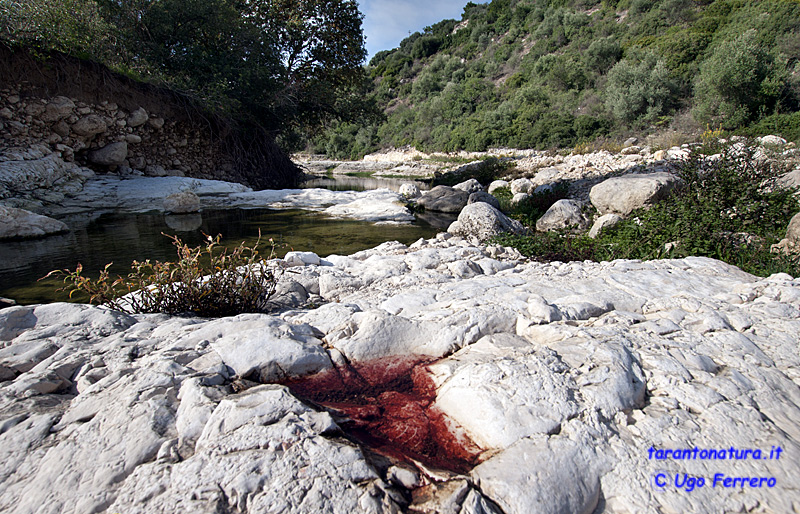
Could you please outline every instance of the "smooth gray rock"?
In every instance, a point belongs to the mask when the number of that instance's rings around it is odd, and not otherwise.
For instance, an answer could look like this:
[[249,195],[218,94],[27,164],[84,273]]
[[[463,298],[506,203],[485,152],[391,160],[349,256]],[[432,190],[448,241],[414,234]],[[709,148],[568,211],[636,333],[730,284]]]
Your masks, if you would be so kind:
[[89,152],[88,157],[89,161],[95,164],[106,166],[117,166],[122,165],[127,157],[128,151],[128,146],[127,142],[115,142],[93,151]]
[[470,204],[463,208],[458,218],[448,229],[448,233],[464,237],[475,237],[482,241],[503,233],[524,234],[526,229],[518,221],[510,219],[493,206],[485,202],[478,202]]
[[140,107],[134,111],[128,116],[126,120],[127,126],[134,128],[138,127],[146,123],[149,118],[147,111],[144,108]]
[[0,239],[21,238],[34,238],[69,231],[69,227],[64,223],[49,217],[36,214],[26,210],[0,206]]
[[76,134],[80,136],[89,137],[103,133],[108,129],[104,119],[97,115],[92,114],[81,118],[71,126],[71,130]]
[[458,190],[448,186],[437,186],[426,192],[417,200],[417,204],[428,210],[433,211],[452,213],[458,213],[466,206],[470,195],[464,191]]
[[500,208],[500,204],[498,199],[492,195],[486,192],[482,191],[478,191],[470,194],[468,201],[468,205],[473,203],[482,202],[486,203],[499,210]]
[[583,230],[588,224],[588,220],[584,214],[582,204],[575,200],[563,199],[554,203],[536,223],[536,229],[541,232],[561,230],[576,227]]
[[52,123],[63,119],[69,116],[75,106],[71,99],[63,96],[56,96],[51,99],[45,107],[45,111],[40,118],[44,121]]
[[590,201],[602,214],[615,213],[626,216],[636,209],[655,203],[664,198],[679,184],[679,179],[666,171],[646,174],[631,174],[610,178],[591,188],[590,195]]

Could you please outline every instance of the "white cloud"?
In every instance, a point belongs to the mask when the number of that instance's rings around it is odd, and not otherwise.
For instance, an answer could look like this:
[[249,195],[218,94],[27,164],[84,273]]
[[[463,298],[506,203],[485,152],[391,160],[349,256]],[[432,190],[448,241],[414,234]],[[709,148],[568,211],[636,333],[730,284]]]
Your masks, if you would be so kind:
[[421,31],[424,27],[434,24],[444,19],[459,19],[468,0],[359,0],[359,7],[364,16],[363,28],[367,38],[366,43],[369,60],[377,51],[395,48],[411,32]]

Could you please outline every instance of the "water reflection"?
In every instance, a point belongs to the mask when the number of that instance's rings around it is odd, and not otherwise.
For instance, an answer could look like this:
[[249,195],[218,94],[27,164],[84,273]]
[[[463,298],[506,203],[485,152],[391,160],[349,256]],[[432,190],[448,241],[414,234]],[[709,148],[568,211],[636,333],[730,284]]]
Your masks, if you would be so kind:
[[333,254],[347,255],[394,239],[409,245],[421,237],[430,238],[439,230],[426,221],[403,225],[375,224],[359,221],[327,218],[321,215],[300,210],[237,209],[205,211],[201,215],[179,216],[166,216],[162,213],[126,214],[106,213],[74,229],[71,233],[35,240],[0,243],[0,296],[13,298],[20,303],[39,303],[66,299],[66,294],[53,292],[59,285],[58,279],[36,282],[53,269],[74,269],[79,262],[83,264],[87,276],[95,276],[108,262],[115,262],[112,273],[125,274],[132,260],[173,260],[176,253],[170,239],[161,234],[175,234],[191,246],[204,243],[204,234],[223,234],[223,244],[234,247],[244,240],[249,245],[255,244],[261,231],[262,251],[269,252],[267,240],[271,238],[284,245],[279,251],[280,256],[291,249],[314,252],[322,256]]
[[187,214],[169,214],[165,216],[165,222],[168,227],[179,232],[190,232],[195,231],[201,228],[203,221],[201,213],[189,213]]
[[372,177],[353,177],[345,175],[337,175],[333,177],[319,177],[308,180],[301,185],[302,188],[321,188],[336,191],[362,191],[378,189],[388,189],[398,192],[402,184],[408,183],[412,183],[418,186],[420,190],[430,190],[430,183],[422,181],[409,179],[378,178]]

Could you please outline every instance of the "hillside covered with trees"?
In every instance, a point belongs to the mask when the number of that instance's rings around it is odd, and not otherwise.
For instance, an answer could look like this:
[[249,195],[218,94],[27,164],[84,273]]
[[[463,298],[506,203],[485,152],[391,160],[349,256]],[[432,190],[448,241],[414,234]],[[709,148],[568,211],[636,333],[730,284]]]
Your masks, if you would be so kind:
[[461,20],[444,20],[408,37],[396,49],[377,53],[366,68],[372,80],[371,96],[384,114],[371,124],[336,122],[310,144],[310,150],[353,159],[381,147],[411,145],[426,151],[484,150],[490,147],[539,148],[568,147],[605,138],[672,130],[687,133],[710,128],[755,133],[776,133],[797,141],[800,133],[800,2],[793,0],[493,0],[486,4],[467,3]]

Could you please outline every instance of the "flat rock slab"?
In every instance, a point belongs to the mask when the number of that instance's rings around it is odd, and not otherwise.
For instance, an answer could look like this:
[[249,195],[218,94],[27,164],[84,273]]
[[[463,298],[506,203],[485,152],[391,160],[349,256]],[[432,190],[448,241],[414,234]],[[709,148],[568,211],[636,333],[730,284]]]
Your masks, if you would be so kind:
[[[0,511],[14,513],[51,512],[398,512],[424,509],[453,512],[691,512],[793,511],[799,494],[800,461],[791,457],[800,451],[800,360],[796,340],[800,329],[800,281],[782,273],[761,279],[713,259],[691,257],[679,260],[552,263],[527,262],[513,249],[472,244],[461,238],[442,234],[407,246],[393,242],[347,256],[289,256],[297,280],[327,303],[318,308],[208,320],[155,314],[131,315],[83,305],[18,306],[0,310]],[[384,465],[341,436],[340,426],[326,409],[296,399],[284,386],[258,383],[277,375],[302,375],[313,369],[339,370],[348,363],[412,354],[435,359],[419,372],[432,408],[476,444],[477,464],[466,477],[421,467],[410,471]],[[393,402],[413,420],[416,403]]]
[[0,206],[0,239],[27,238],[33,238],[42,237],[51,234],[60,233],[69,231],[69,227],[64,223],[58,220],[45,216],[39,215],[23,209]]

